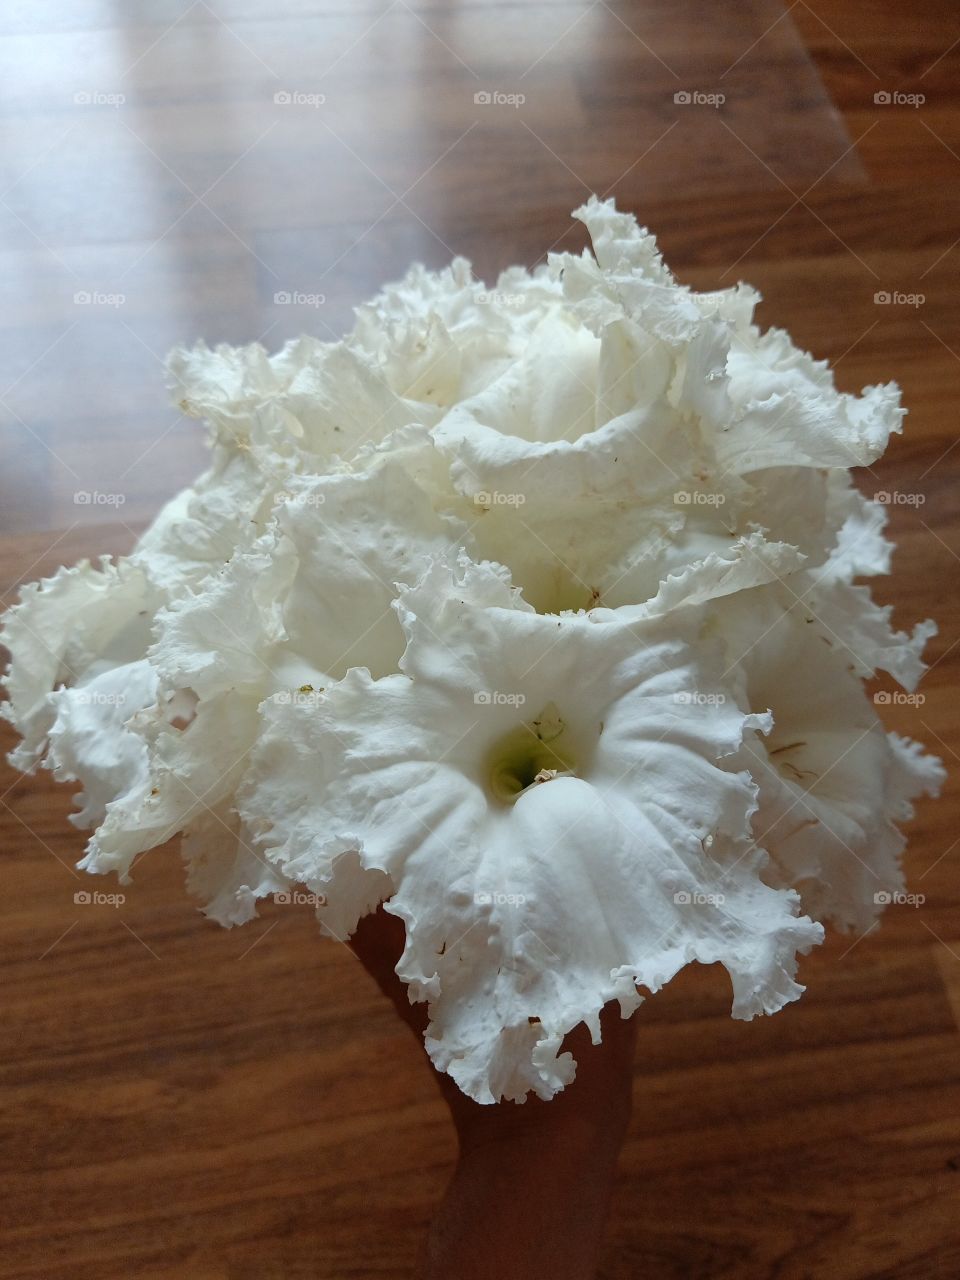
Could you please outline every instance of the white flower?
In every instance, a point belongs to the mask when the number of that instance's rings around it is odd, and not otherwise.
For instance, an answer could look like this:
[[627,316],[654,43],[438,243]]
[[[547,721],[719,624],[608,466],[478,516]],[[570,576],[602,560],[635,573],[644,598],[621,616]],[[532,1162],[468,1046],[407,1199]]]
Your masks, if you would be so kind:
[[222,925],[242,925],[262,898],[302,882],[316,895],[323,928],[342,938],[383,901],[407,926],[400,976],[431,1007],[427,1046],[435,1063],[480,1101],[553,1095],[575,1072],[561,1040],[581,1020],[598,1036],[600,1007],[616,998],[625,1014],[692,960],[726,966],[738,1018],[773,1011],[799,995],[795,958],[821,939],[821,921],[864,929],[902,884],[899,828],[919,794],[938,790],[943,768],[914,742],[884,732],[861,684],[879,668],[915,689],[932,622],[900,634],[858,579],[890,570],[883,509],[855,491],[848,468],[875,460],[903,418],[894,384],[840,395],[826,366],[752,323],[758,295],[747,286],[701,294],[676,283],[649,233],[611,203],[592,199],[579,211],[595,252],[553,254],[533,272],[511,267],[488,289],[461,258],[439,273],[417,267],[364,306],[343,342],[301,338],[271,356],[260,347],[179,350],[170,360],[175,403],[210,427],[210,467],[165,506],[129,557],[68,569],[25,589],[2,625],[11,660],[4,713],[22,733],[15,768],[43,766],[83,787],[75,822],[93,830],[81,866],[128,880],[135,857],[181,832],[188,887]]
[[[849,651],[822,624],[804,601],[775,586],[726,600],[713,614],[742,685],[741,704],[755,713],[772,713],[771,731],[753,737],[740,759],[759,785],[759,805],[753,821],[756,843],[771,850],[779,874],[774,881],[799,887],[805,910],[842,928],[867,929],[880,912],[880,904],[905,887],[899,859],[906,841],[895,824],[913,816],[912,801],[922,794],[936,794],[946,775],[940,762],[897,734],[887,734],[849,661]],[[914,644],[903,636],[902,650],[912,651]]]
[[15,769],[31,770],[43,755],[56,712],[50,691],[60,686],[81,683],[93,669],[100,670],[142,657],[149,642],[149,617],[162,599],[143,571],[124,561],[113,567],[105,558],[97,570],[85,561],[75,567],[61,569],[49,579],[23,587],[18,605],[4,614],[3,641],[12,656],[6,680],[8,700],[1,709],[24,737],[10,758]]
[[[479,1101],[553,1094],[573,1076],[570,1055],[556,1055],[565,1033],[584,1020],[598,1037],[600,1008],[616,997],[626,1013],[637,1005],[636,983],[654,991],[691,960],[724,963],[734,983],[736,1016],[773,1011],[802,991],[793,981],[797,953],[820,941],[821,928],[796,914],[796,895],[765,887],[757,873],[763,862],[748,834],[756,791],[748,773],[726,770],[724,763],[740,746],[748,718],[719,691],[720,653],[700,635],[702,620],[693,609],[659,624],[597,624],[585,616],[543,617],[522,604],[499,569],[462,563],[457,572],[439,562],[397,602],[408,640],[401,673],[374,680],[357,668],[313,705],[271,699],[241,795],[239,811],[278,870],[337,901],[338,924],[349,931],[369,905],[368,873],[390,881],[389,911],[404,919],[408,942],[397,970],[416,998],[431,1002],[426,1044],[434,1062]],[[348,874],[338,875],[338,860],[354,849]]]

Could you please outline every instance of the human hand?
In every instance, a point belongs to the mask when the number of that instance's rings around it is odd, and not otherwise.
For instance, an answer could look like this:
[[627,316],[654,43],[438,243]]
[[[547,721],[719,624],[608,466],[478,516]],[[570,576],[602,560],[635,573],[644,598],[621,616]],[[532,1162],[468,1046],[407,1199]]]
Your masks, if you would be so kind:
[[[486,1106],[467,1098],[449,1076],[429,1066],[451,1113],[459,1141],[459,1161],[430,1233],[422,1273],[424,1280],[541,1280],[589,1280],[593,1278],[617,1160],[630,1115],[636,1018],[621,1019],[617,1003],[606,1006],[601,1015],[602,1043],[594,1047],[582,1023],[564,1039],[563,1050],[571,1050],[578,1064],[576,1079],[548,1103],[532,1095],[522,1106],[509,1102]],[[405,943],[403,922],[380,909],[360,922],[349,944],[418,1039],[422,1051],[428,1012],[424,1003],[411,1004],[395,969]]]

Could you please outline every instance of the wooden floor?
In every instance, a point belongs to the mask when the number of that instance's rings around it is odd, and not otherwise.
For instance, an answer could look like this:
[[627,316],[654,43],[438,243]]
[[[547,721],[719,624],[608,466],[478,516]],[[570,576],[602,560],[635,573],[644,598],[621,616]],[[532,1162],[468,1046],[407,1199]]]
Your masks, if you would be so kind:
[[[567,215],[589,191],[612,192],[655,230],[680,277],[705,288],[748,278],[766,295],[760,316],[835,363],[844,389],[895,376],[911,410],[906,433],[862,485],[923,494],[923,505],[894,508],[895,575],[879,588],[903,622],[934,614],[941,622],[921,707],[892,708],[889,724],[933,744],[953,769],[959,760],[960,520],[958,516],[960,369],[960,14],[951,0],[730,0],[726,3],[523,0],[141,0],[6,0],[0,21],[0,592],[87,553],[128,548],[141,525],[203,462],[198,429],[166,405],[161,360],[169,345],[191,339],[280,342],[296,332],[340,333],[354,304],[418,256],[434,266],[463,251],[484,275],[580,240]],[[345,948],[319,940],[310,915],[272,906],[244,930],[221,932],[186,904],[174,847],[149,855],[122,907],[74,906],[81,835],[68,826],[69,794],[5,770],[0,778],[3,879],[0,1038],[0,1276],[55,1280],[406,1277],[455,1152],[450,1127],[409,1036]],[[868,937],[835,938],[803,963],[804,1000],[769,1021],[731,1023],[726,982],[714,969],[685,973],[643,1008],[635,1107],[601,1271],[603,1279],[957,1277],[960,1265],[960,799],[954,769],[943,801],[925,804],[912,832],[908,875],[924,906],[894,908]],[[74,502],[80,490],[123,494],[119,515]],[[524,95],[521,106],[475,104],[482,91]],[[922,305],[876,304],[878,291],[924,295]],[[725,94],[722,108],[674,101],[682,93]],[[280,292],[324,295],[318,306],[276,303]]]

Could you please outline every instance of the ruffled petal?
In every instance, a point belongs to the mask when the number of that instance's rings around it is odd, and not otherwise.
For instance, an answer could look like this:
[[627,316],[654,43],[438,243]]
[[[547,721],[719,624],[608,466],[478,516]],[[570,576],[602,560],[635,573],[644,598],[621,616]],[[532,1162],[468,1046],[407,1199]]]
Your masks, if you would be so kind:
[[5,677],[8,699],[2,706],[3,715],[15,725],[23,740],[10,757],[14,768],[32,770],[45,749],[46,737],[57,713],[48,696],[57,686],[77,683],[96,664],[118,664],[141,657],[149,640],[150,616],[159,603],[158,594],[145,572],[122,559],[115,565],[105,557],[98,568],[85,561],[72,568],[61,568],[52,577],[22,587],[18,603],[4,613],[0,639],[10,652],[10,665]]
[[194,818],[184,830],[181,851],[187,870],[187,889],[196,897],[202,900],[204,913],[211,919],[228,928],[245,923],[256,916],[257,901],[272,895],[289,896],[293,887],[291,881],[255,849],[248,833],[228,802],[222,802],[213,808],[205,809]]

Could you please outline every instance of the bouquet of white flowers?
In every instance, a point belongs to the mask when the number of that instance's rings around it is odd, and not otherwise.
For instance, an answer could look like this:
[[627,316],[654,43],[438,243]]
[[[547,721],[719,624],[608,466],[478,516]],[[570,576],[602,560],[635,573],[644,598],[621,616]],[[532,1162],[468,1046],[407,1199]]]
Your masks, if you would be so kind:
[[225,926],[251,919],[259,898],[305,885],[324,929],[344,937],[381,902],[406,925],[406,946],[396,969],[414,1001],[430,1002],[426,1044],[432,1060],[478,1102],[555,1095],[575,1074],[562,1038],[582,1021],[599,1037],[599,1010],[616,998],[625,1017],[690,961],[720,962],[731,975],[734,1017],[771,1013],[798,997],[797,957],[822,940],[824,923],[865,929],[901,885],[899,822],[942,780],[941,764],[880,724],[862,683],[880,667],[913,689],[932,623],[902,635],[856,578],[889,570],[883,509],[853,488],[848,468],[874,462],[903,418],[895,384],[840,395],[826,366],[751,321],[758,295],[745,286],[701,295],[675,283],[645,229],[595,198],[575,214],[589,228],[594,253],[552,255],[538,270],[508,269],[489,291],[460,259],[438,274],[418,267],[363,308],[343,342],[299,338],[271,357],[260,347],[181,350],[170,361],[179,405],[210,425],[211,468],[163,509],[130,556],[69,568],[24,589],[1,634],[12,655],[5,712],[24,738],[11,761],[82,783],[77,825],[93,829],[81,867],[127,880],[135,856],[181,832],[188,887]]

